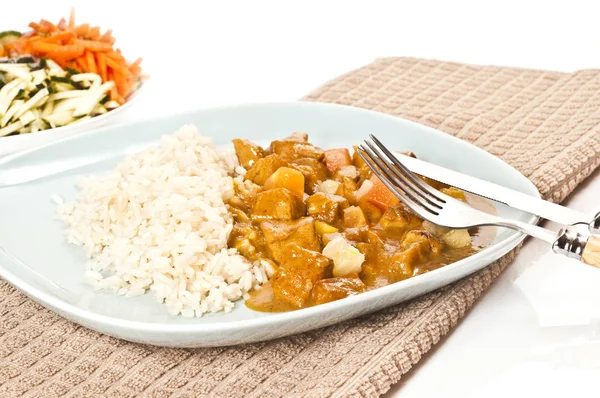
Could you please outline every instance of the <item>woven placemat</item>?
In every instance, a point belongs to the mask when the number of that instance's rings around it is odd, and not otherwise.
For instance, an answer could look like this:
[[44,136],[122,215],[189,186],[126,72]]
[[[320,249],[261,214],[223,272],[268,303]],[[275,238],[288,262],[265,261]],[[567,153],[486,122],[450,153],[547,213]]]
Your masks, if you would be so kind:
[[[5,282],[0,282],[0,397],[132,397],[136,396],[165,397],[225,396],[272,397],[308,396],[312,397],[377,396],[385,392],[455,325],[515,256],[514,251],[489,267],[450,286],[409,302],[369,316],[312,332],[260,344],[214,349],[168,349],[130,343],[99,334],[71,323],[34,303]],[[593,70],[565,73],[470,65],[415,59],[385,58],[333,80],[307,96],[306,100],[342,103],[394,114],[434,127],[480,146],[514,166],[534,182],[545,198],[560,202],[600,164],[600,71]]]

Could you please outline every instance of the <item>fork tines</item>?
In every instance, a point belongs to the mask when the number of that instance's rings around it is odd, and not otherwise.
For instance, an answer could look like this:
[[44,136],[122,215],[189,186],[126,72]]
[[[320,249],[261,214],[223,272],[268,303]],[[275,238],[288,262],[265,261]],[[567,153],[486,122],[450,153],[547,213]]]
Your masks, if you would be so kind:
[[438,215],[438,212],[446,202],[441,194],[436,194],[436,190],[428,185],[418,176],[411,171],[390,151],[373,135],[369,134],[372,141],[365,139],[365,143],[360,145],[358,153],[384,185],[389,189],[406,205],[413,211],[424,218],[433,215]]

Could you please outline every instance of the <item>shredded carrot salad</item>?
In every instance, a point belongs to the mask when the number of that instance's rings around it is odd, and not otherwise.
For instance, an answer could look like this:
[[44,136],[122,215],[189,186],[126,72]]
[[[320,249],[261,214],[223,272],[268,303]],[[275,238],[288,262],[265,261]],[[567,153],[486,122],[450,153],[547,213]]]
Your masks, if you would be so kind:
[[94,73],[100,75],[104,83],[112,80],[115,84],[110,93],[111,99],[123,104],[142,77],[140,64],[142,59],[138,59],[132,63],[128,63],[119,50],[114,47],[115,39],[112,35],[112,31],[108,30],[102,34],[99,27],[93,27],[88,24],[76,25],[74,9],[72,9],[68,23],[63,17],[57,25],[43,19],[37,23],[32,21],[28,26],[33,30],[26,33],[8,45],[4,50],[8,53],[26,54],[51,59],[63,68],[71,68],[83,73]]

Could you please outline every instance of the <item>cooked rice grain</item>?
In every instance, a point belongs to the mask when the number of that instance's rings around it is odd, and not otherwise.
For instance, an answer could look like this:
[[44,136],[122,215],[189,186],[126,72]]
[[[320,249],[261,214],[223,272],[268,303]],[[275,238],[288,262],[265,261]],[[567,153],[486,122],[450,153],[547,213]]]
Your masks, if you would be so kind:
[[138,296],[150,289],[158,300],[165,303],[169,313],[188,317],[199,316],[207,312],[230,311],[236,300],[247,296],[251,289],[267,280],[264,264],[251,265],[233,249],[227,249],[227,240],[234,222],[224,203],[234,195],[234,179],[242,170],[233,151],[218,151],[207,137],[202,137],[194,126],[185,126],[172,135],[162,137],[161,144],[126,158],[109,174],[101,177],[87,177],[78,179],[77,185],[80,191],[75,202],[62,204],[60,199],[52,198],[58,205],[58,215],[67,225],[67,241],[83,247],[88,258],[85,276],[86,282],[97,289],[110,289],[127,297]]

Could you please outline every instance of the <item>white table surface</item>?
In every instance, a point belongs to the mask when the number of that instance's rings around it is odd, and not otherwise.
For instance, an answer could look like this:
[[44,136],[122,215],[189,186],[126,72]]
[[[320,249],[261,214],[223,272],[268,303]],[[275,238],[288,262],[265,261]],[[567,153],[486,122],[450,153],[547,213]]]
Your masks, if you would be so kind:
[[[112,28],[126,57],[144,56],[144,69],[153,76],[144,95],[121,120],[128,121],[202,107],[236,103],[295,100],[332,77],[365,64],[380,56],[395,55],[421,57],[485,64],[507,65],[567,71],[600,66],[600,25],[597,21],[599,8],[593,1],[416,1],[412,2],[380,1],[305,1],[297,2],[265,1],[200,1],[134,2],[118,1],[89,2],[39,1],[11,2],[8,11],[0,13],[0,29],[20,29],[30,21],[44,18],[54,21],[68,15],[70,4],[77,3],[79,21]],[[595,396],[600,375],[600,272],[553,255],[543,243],[529,240],[519,256],[453,331],[385,396],[424,397]],[[567,205],[590,213],[599,209],[600,173],[596,173],[569,198]]]

